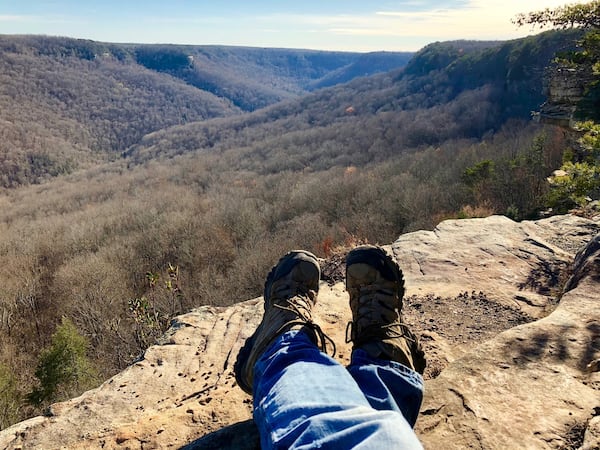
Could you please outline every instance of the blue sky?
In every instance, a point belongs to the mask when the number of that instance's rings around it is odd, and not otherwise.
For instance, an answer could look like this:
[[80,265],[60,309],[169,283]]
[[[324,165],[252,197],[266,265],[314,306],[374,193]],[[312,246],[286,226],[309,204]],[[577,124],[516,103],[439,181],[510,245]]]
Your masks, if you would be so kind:
[[406,0],[402,1],[372,0],[298,0],[294,1],[176,0],[165,1],[151,0],[108,0],[100,1],[78,0],[0,0],[0,34],[40,34],[65,36],[111,42],[200,44],[214,44],[357,51],[414,51],[431,42],[455,39],[509,39],[533,33],[529,28],[517,29],[510,20],[518,13],[563,5],[565,0],[451,0]]

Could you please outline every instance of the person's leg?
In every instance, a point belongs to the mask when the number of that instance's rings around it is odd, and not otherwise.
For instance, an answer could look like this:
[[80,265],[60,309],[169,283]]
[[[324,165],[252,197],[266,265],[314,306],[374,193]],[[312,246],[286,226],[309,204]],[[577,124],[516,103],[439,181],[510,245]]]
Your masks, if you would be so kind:
[[255,419],[260,432],[263,449],[276,448],[306,449],[311,448],[374,448],[421,448],[413,431],[402,415],[395,411],[378,411],[373,409],[348,371],[337,362],[320,351],[316,344],[320,340],[323,344],[324,337],[319,327],[312,322],[311,310],[316,301],[320,272],[316,257],[308,252],[292,252],[282,258],[269,275],[265,284],[265,312],[260,325],[240,351],[234,369],[239,387],[254,395]]
[[377,410],[389,410],[401,412],[411,426],[415,425],[423,398],[423,379],[420,374],[397,362],[372,358],[363,350],[358,349],[353,352],[351,363],[348,367],[349,372],[358,385],[371,406]]
[[423,395],[423,382],[422,375],[426,364],[424,355],[417,338],[403,322],[401,317],[402,299],[404,292],[404,283],[402,273],[396,262],[381,248],[373,246],[360,246],[348,253],[346,264],[346,286],[350,296],[350,302],[353,318],[349,326],[350,336],[346,337],[354,343],[352,358],[348,369],[372,407],[378,410],[400,411],[412,426],[416,423]]
[[[262,448],[298,449],[323,448],[348,449],[352,448],[375,449],[398,448],[407,449],[422,448],[408,422],[398,411],[377,411],[372,407],[359,386],[346,369],[332,358],[318,350],[310,336],[301,331],[290,331],[279,337],[265,352],[255,365],[254,386],[254,417],[260,432]],[[358,377],[364,381],[369,374],[366,370],[361,370]],[[375,381],[373,386],[381,384]],[[384,379],[388,378],[384,372]]]

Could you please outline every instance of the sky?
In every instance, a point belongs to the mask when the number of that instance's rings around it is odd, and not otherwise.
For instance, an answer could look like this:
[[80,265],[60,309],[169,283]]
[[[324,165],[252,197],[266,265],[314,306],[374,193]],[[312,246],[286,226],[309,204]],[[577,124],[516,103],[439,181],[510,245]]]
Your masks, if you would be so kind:
[[528,26],[518,28],[510,21],[516,14],[559,6],[574,1],[556,0],[408,0],[398,1],[376,0],[254,0],[105,0],[101,1],[79,0],[0,0],[0,34],[39,34],[89,39],[106,42],[131,43],[162,43],[208,45],[239,45],[244,46],[353,51],[415,51],[432,42],[459,39],[506,40],[540,32]]

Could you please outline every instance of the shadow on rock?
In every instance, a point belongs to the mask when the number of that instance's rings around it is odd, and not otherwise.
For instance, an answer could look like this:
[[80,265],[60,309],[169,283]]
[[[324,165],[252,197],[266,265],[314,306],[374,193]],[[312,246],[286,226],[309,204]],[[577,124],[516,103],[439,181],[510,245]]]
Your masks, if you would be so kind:
[[260,450],[260,439],[257,427],[252,420],[249,420],[231,425],[209,434],[199,439],[180,448],[180,450]]
[[[515,363],[520,366],[524,366],[532,362],[547,358],[559,362],[564,362],[575,357],[579,360],[577,365],[580,370],[584,369],[587,363],[595,357],[600,339],[600,324],[592,322],[585,327],[590,336],[584,337],[587,341],[584,352],[580,355],[572,355],[570,350],[573,346],[569,344],[572,326],[568,325],[554,324],[550,325],[531,336],[516,338],[516,342],[508,346],[506,353],[512,356]],[[600,282],[600,234],[594,238],[576,255],[573,266],[572,275],[565,286],[564,293],[574,290],[585,280],[589,278],[594,282]]]
[[570,326],[562,326],[559,331],[552,332],[548,331],[539,332],[532,336],[524,339],[517,338],[517,343],[509,346],[507,353],[515,355],[512,360],[519,366],[523,366],[535,361],[547,358],[560,362],[565,362],[573,356],[569,353],[569,346],[567,341],[569,333]]
[[565,286],[564,292],[567,292],[577,287],[584,278],[591,277],[595,282],[600,282],[600,233],[588,243],[584,249],[577,253],[575,258],[573,274]]
[[590,323],[586,328],[590,334],[590,339],[585,351],[580,361],[579,366],[580,370],[584,370],[590,362],[596,358],[600,347],[600,323]]

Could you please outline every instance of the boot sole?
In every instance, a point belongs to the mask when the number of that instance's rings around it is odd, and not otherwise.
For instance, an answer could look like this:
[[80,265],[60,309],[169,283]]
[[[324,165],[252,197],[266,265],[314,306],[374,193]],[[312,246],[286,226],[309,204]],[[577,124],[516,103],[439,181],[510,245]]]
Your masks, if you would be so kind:
[[[277,264],[274,265],[267,276],[264,287],[263,297],[265,300],[265,309],[270,298],[270,290],[273,282],[277,279],[285,276],[290,273],[291,270],[301,264],[306,268],[302,272],[307,272],[312,269],[316,268],[318,279],[320,279],[320,267],[317,258],[313,253],[303,250],[294,250],[281,257]],[[318,280],[317,283],[315,291],[318,291]],[[301,259],[300,263],[296,263],[297,259]]]
[[346,285],[348,281],[348,269],[355,264],[364,264],[372,267],[378,271],[385,279],[398,282],[398,293],[399,299],[402,299],[404,294],[404,280],[402,271],[396,261],[386,252],[382,248],[370,245],[363,245],[354,249],[348,253],[346,260]]

